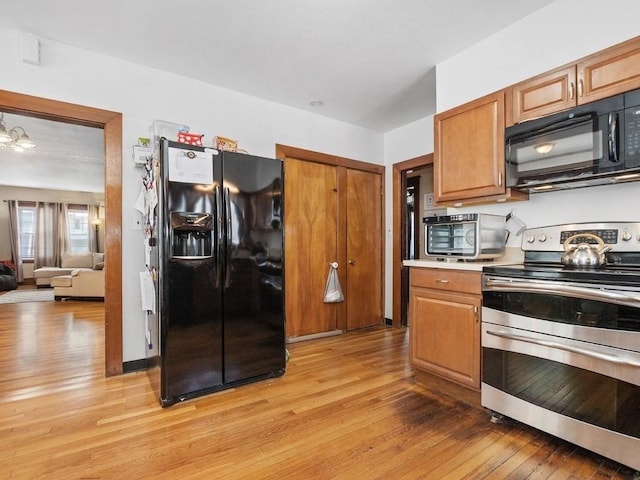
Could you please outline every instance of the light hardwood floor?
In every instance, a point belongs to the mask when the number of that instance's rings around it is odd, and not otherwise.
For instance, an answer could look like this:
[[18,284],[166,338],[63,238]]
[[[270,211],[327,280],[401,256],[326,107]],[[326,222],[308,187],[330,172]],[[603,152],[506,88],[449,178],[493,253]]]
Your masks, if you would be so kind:
[[630,469],[520,424],[491,424],[487,412],[470,404],[468,392],[437,381],[428,389],[416,385],[407,358],[407,330],[382,327],[288,345],[291,358],[284,376],[184,402],[165,409],[160,408],[144,371],[104,378],[104,347],[103,304],[89,301],[0,305],[0,479],[350,479],[585,479],[632,478]]

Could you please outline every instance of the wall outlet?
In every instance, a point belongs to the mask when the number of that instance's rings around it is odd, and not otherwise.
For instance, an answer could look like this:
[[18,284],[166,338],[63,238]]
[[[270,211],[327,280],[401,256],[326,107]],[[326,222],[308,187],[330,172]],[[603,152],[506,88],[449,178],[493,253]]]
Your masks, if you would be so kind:
[[424,194],[424,207],[425,209],[429,209],[434,207],[434,193],[426,193],[428,194]]

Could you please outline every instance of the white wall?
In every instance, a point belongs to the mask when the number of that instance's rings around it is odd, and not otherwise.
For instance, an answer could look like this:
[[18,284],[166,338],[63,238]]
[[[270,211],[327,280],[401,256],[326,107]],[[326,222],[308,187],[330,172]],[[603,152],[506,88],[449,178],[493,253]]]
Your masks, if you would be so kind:
[[[559,0],[469,49],[437,66],[437,103],[439,111],[448,109],[548,70],[555,68],[636,36],[640,35],[640,3],[635,0],[617,0],[604,9],[602,3],[594,0]],[[640,221],[640,215],[631,200],[640,194],[640,183],[623,185],[595,187],[564,192],[541,193],[530,196],[530,201],[488,206],[451,209],[458,212],[479,211],[490,213],[506,214],[512,210],[530,227],[581,221]],[[511,237],[507,246],[519,247],[521,238]]]
[[[599,0],[557,0],[548,6],[459,54],[437,65],[437,110],[444,111],[525,79],[552,69],[633,37],[640,35],[640,3],[636,0],[616,0],[605,5]],[[476,211],[506,215],[512,210],[531,227],[559,223],[604,220],[640,221],[640,215],[632,199],[640,198],[640,183],[626,185],[595,187],[574,191],[536,194],[529,201],[454,209],[449,212],[465,212]],[[391,178],[392,164],[425,154],[433,152],[433,116],[385,134],[385,163],[387,167],[387,248],[385,313],[390,318],[392,313],[391,240],[394,233],[391,229]],[[521,238],[511,236],[508,246],[519,247]]]
[[436,68],[437,88],[437,111],[443,111],[503,88],[509,85],[568,63],[640,34],[640,3],[636,0],[615,0],[605,3],[595,0],[558,0],[457,55],[438,64]]
[[[275,142],[386,165],[386,241],[385,316],[392,316],[391,268],[392,230],[392,164],[433,152],[433,116],[427,117],[383,135],[277,104],[46,40],[41,40],[41,67],[22,63],[19,32],[0,28],[1,89],[111,110],[123,112],[123,301],[124,361],[144,358],[143,320],[138,301],[138,272],[143,266],[140,232],[133,229],[134,215],[133,204],[138,193],[139,172],[129,163],[130,147],[141,136],[148,136],[149,125],[155,119],[187,124],[193,131],[205,134],[205,141],[210,142],[216,134],[237,138],[242,148],[259,155],[273,156]],[[437,103],[439,112],[640,34],[640,2],[633,0],[617,0],[606,8],[594,0],[558,0],[547,7],[437,66]],[[512,207],[530,226],[574,219],[579,215],[578,202],[587,197],[592,210],[604,203],[631,214],[627,195],[638,195],[638,187],[627,185],[619,188],[605,187],[572,192],[537,195],[528,202],[482,207],[481,211],[499,210],[508,212]],[[554,199],[553,218],[545,210],[550,195]]]
[[20,35],[18,31],[0,28],[0,63],[2,70],[0,89],[110,110],[123,112],[123,213],[122,217],[123,285],[123,360],[130,361],[145,358],[144,321],[140,306],[138,273],[144,266],[141,232],[133,228],[135,213],[133,206],[140,189],[140,174],[131,161],[131,147],[140,136],[149,136],[149,126],[156,119],[189,125],[192,131],[205,134],[205,142],[210,145],[216,134],[238,139],[240,147],[255,155],[274,156],[276,143],[284,144],[383,165],[383,135],[364,129],[178,76],[158,71],[41,38],[41,66],[27,65],[21,61]]
[[384,137],[384,162],[386,166],[385,175],[385,226],[385,317],[391,319],[393,315],[392,311],[393,293],[393,218],[392,206],[393,202],[393,190],[392,186],[393,174],[393,164],[408,160],[428,153],[433,152],[433,116],[429,116],[399,128],[386,133]]

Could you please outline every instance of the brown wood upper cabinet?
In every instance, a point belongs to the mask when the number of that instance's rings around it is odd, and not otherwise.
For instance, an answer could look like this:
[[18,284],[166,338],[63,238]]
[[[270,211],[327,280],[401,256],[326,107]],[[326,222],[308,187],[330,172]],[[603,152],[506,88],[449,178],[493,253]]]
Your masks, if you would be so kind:
[[574,106],[587,103],[640,87],[640,36],[626,42],[619,44],[587,57],[575,63],[537,76],[512,86],[508,94],[511,107],[507,112],[507,126],[567,109]]
[[564,67],[532,78],[511,87],[508,92],[512,103],[511,111],[507,111],[507,125],[511,125],[557,112],[573,107],[577,104],[576,83],[576,67],[574,66]]
[[434,158],[435,199],[438,204],[455,204],[464,200],[473,198],[500,195],[505,193],[504,175],[505,171],[504,148],[504,131],[505,127],[504,108],[504,91],[500,91],[436,115],[434,119],[435,134]]

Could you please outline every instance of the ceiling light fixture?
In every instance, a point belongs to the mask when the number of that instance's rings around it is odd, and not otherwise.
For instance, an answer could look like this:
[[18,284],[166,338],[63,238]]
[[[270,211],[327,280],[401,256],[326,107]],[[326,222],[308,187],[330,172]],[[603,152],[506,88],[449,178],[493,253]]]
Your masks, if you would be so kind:
[[535,151],[540,154],[546,154],[550,152],[553,148],[555,144],[548,142],[546,143],[542,143],[534,146]]
[[24,129],[20,126],[16,126],[9,130],[8,131],[4,119],[4,113],[0,113],[0,149],[6,148],[10,148],[15,151],[22,151],[32,149],[36,147],[36,143],[31,140]]

